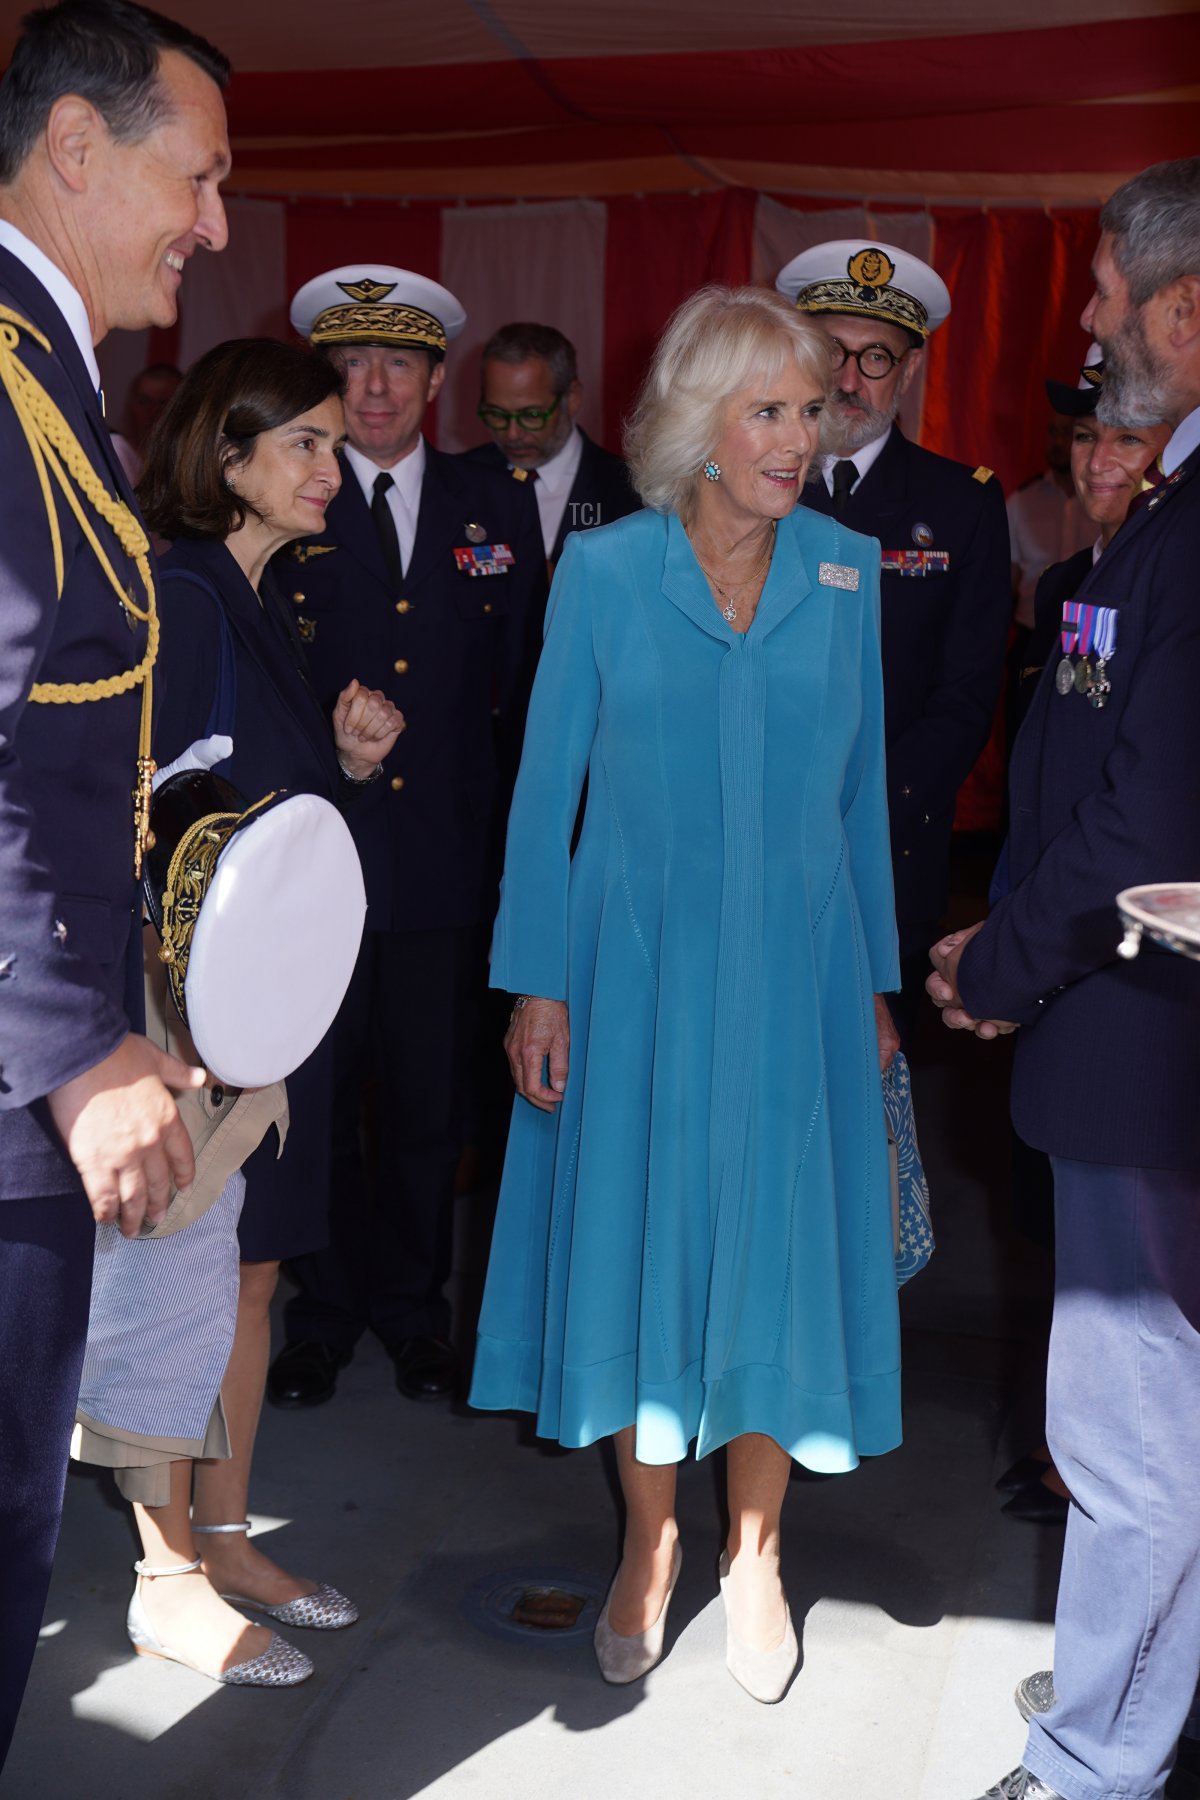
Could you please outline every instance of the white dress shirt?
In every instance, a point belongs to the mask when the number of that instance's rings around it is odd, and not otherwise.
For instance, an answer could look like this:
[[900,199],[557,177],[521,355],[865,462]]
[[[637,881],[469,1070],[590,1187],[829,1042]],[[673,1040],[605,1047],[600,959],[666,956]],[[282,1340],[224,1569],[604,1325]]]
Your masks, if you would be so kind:
[[852,495],[882,452],[891,434],[891,425],[880,437],[848,456],[832,454],[821,458],[821,471],[828,493],[833,496],[833,471],[836,464],[842,461],[852,461],[857,472],[856,478],[850,489]]
[[97,393],[101,393],[101,379],[94,346],[91,326],[83,299],[64,273],[23,233],[8,221],[0,219],[0,245],[20,261],[45,288],[63,316],[80,351]]
[[546,556],[551,555],[579,467],[583,448],[583,441],[578,428],[573,426],[565,444],[536,471],[537,479],[534,485]]
[[373,502],[375,481],[380,473],[390,473],[393,483],[386,495],[395,525],[403,572],[407,573],[411,561],[417,528],[422,484],[426,463],[426,448],[424,438],[419,436],[415,449],[384,471],[351,445],[347,444],[344,452],[345,460],[358,479],[369,508]]

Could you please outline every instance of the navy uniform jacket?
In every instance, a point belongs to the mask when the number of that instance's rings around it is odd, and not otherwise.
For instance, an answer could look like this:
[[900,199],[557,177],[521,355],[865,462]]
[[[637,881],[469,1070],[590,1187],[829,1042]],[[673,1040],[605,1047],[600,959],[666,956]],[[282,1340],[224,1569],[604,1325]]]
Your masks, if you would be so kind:
[[[0,1199],[31,1198],[83,1190],[41,1098],[112,1053],[134,1024],[141,1027],[140,986],[128,980],[135,908],[133,791],[136,779],[141,691],[81,704],[33,704],[27,698],[34,682],[88,681],[135,667],[146,649],[146,625],[130,629],[118,600],[64,499],[54,488],[63,543],[66,578],[58,601],[49,529],[33,460],[10,400],[0,387],[0,843]],[[16,353],[57,404],[109,492],[135,504],[109,438],[90,377],[67,324],[46,291],[16,258],[0,248],[0,304],[27,319],[51,342],[51,355],[23,332]],[[84,504],[115,571],[145,607],[137,572],[111,532]]]
[[[221,724],[235,744],[231,757],[215,767],[250,804],[275,789],[314,794],[345,808],[348,820],[381,804],[380,782],[357,788],[340,775],[330,718],[313,692],[291,605],[279,590],[274,568],[266,570],[258,597],[223,542],[212,540],[179,540],[163,560],[160,704],[155,729],[155,755],[163,765]],[[282,1159],[274,1129],[248,1159],[246,1203],[240,1227],[243,1255],[249,1260],[273,1260],[308,1253],[326,1243],[332,1078],[331,1041],[328,1037],[287,1079],[290,1121]],[[235,675],[221,693],[233,716],[214,719],[214,701],[221,688],[219,672],[222,631],[218,605],[227,621]]]
[[[1003,495],[994,477],[977,481],[968,467],[913,445],[894,424],[888,441],[839,516],[848,527],[879,539],[884,555],[881,594],[888,793],[898,920],[902,926],[938,920],[946,904],[950,845],[956,795],[989,737],[1000,687],[1012,604],[1010,547]],[[889,551],[947,553],[947,565],[931,562],[925,575],[905,576],[887,562]],[[805,489],[804,502],[831,516],[833,504],[822,476]]]
[[[344,466],[342,487],[327,511],[325,533],[282,552],[276,566],[305,644],[316,693],[326,713],[350,678],[385,692],[406,716],[407,728],[385,761],[380,804],[349,819],[362,861],[368,901],[367,930],[428,930],[475,925],[483,914],[490,853],[495,854],[496,813],[519,756],[519,734],[540,643],[547,588],[545,560],[535,501],[529,488],[428,446],[412,560],[397,591],[391,585],[366,498],[352,468]],[[456,563],[455,551],[474,551],[466,526],[482,527],[489,545],[507,545],[515,559],[505,575],[469,576]]]
[[[566,538],[570,532],[610,523],[641,509],[642,503],[632,485],[624,460],[594,442],[578,427],[582,443],[580,462],[548,561],[555,564],[561,558]],[[463,461],[500,470],[513,478],[513,473],[500,448],[492,441],[462,453]]]
[[1014,749],[1011,772],[1010,891],[962,955],[959,987],[972,1014],[1018,1022],[1012,1116],[1019,1134],[1033,1146],[1066,1158],[1127,1166],[1178,1168],[1200,1164],[1200,965],[1146,945],[1133,962],[1115,954],[1122,932],[1114,902],[1119,890],[1135,884],[1200,880],[1200,711],[1196,699],[1200,654],[1200,608],[1196,600],[1196,572],[1200,564],[1200,454],[1194,453],[1155,505],[1142,508],[1122,527],[1078,590],[1079,598],[1118,609],[1117,644],[1107,673],[1113,688],[1106,707],[1095,710],[1082,695],[1056,692],[1052,652]]

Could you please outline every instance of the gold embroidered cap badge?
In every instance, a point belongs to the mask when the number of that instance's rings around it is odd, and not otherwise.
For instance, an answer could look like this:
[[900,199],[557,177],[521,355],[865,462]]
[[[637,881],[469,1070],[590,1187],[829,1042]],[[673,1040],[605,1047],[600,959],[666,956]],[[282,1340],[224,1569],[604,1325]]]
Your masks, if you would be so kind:
[[867,305],[876,303],[882,289],[889,284],[895,272],[895,264],[879,247],[866,247],[849,259],[847,266],[848,273],[860,290],[860,296]]
[[350,283],[338,282],[336,286],[352,300],[369,303],[381,301],[395,289],[396,283],[382,283],[371,277],[364,277],[357,281]]

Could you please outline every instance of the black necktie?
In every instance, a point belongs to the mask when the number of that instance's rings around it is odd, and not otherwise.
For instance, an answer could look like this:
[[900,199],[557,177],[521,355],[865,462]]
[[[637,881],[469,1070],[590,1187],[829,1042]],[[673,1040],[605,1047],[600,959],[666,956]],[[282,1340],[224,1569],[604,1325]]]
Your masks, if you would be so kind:
[[399,543],[395,522],[387,497],[388,491],[394,484],[392,476],[386,472],[380,472],[374,481],[371,511],[381,550],[393,589],[399,589],[402,582],[402,566]]
[[835,514],[841,514],[846,511],[853,486],[858,478],[858,471],[852,460],[840,460],[834,465],[832,481],[832,506]]

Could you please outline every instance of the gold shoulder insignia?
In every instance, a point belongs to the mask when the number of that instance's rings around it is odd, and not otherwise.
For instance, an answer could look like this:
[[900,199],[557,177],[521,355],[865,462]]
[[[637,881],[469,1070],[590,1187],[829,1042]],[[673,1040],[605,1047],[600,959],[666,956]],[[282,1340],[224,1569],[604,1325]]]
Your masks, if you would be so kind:
[[306,545],[298,543],[292,546],[292,555],[297,562],[303,564],[312,558],[324,554],[333,553],[339,547],[335,545]]
[[337,287],[353,300],[360,302],[377,302],[383,299],[393,291],[395,283],[384,284],[370,277],[365,277],[354,283],[338,282]]
[[981,483],[985,483],[994,477],[994,471],[990,468],[981,465],[974,472],[973,479]]

